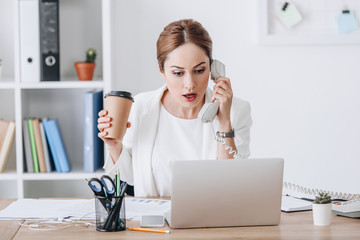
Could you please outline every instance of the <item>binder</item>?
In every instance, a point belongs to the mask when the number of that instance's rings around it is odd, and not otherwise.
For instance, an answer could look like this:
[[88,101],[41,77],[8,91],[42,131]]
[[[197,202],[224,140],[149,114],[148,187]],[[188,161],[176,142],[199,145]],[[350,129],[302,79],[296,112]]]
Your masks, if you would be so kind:
[[39,24],[39,4],[38,0],[19,0],[19,17],[20,39],[20,78],[22,82],[40,82],[40,51]]
[[28,126],[27,119],[23,120],[23,134],[24,150],[25,156],[26,168],[28,173],[33,173],[34,171],[32,155],[30,142],[30,138]]
[[0,151],[0,172],[4,172],[7,164],[11,148],[14,140],[15,130],[15,123],[14,121],[10,121],[8,125],[7,131],[1,146]]
[[42,139],[41,141],[40,124],[39,119],[34,119],[32,120],[34,133],[36,146],[37,153],[39,165],[39,169],[42,173],[46,172],[45,158],[44,153]]
[[58,0],[39,0],[40,30],[40,51],[41,65],[40,63],[41,71],[41,81],[59,81],[60,79],[59,40],[59,4]]
[[35,173],[39,173],[40,172],[38,158],[36,146],[34,131],[33,126],[32,119],[28,119],[27,121],[28,125],[30,140],[31,151],[32,155],[34,171]]
[[84,172],[94,172],[98,169],[102,167],[104,163],[104,147],[103,142],[98,136],[97,122],[98,116],[98,112],[103,109],[103,91],[90,91],[85,93],[83,98],[84,104],[84,150],[83,148],[84,156]]
[[56,119],[49,120],[45,119],[43,122],[44,127],[46,135],[54,161],[56,170],[58,172],[69,172],[70,170],[70,166],[67,155],[64,143],[63,142],[59,127]]

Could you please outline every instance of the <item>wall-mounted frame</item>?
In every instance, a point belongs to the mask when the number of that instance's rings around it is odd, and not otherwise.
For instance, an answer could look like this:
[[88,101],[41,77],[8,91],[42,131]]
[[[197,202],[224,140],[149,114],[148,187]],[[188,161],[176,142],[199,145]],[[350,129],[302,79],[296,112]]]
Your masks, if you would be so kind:
[[[342,13],[342,10],[349,9],[356,15],[358,23],[360,19],[360,0],[291,0],[287,1],[283,0],[258,0],[259,30],[259,43],[265,45],[285,45],[289,44],[294,45],[335,44],[339,45],[354,44],[360,44],[360,29],[345,34],[339,33],[335,19],[335,15]],[[303,17],[302,21],[294,27],[287,29],[276,19],[276,14],[286,2],[290,2],[296,5]]]

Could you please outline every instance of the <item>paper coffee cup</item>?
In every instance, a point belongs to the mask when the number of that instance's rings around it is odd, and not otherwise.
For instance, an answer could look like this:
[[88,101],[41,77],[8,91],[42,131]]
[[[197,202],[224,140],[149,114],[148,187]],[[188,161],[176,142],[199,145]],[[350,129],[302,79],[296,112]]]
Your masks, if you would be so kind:
[[111,119],[111,126],[105,130],[109,133],[104,137],[107,138],[121,140],[125,134],[126,130],[126,127],[128,120],[132,104],[134,100],[131,93],[124,91],[111,91],[105,95],[105,108],[108,112],[108,115]]

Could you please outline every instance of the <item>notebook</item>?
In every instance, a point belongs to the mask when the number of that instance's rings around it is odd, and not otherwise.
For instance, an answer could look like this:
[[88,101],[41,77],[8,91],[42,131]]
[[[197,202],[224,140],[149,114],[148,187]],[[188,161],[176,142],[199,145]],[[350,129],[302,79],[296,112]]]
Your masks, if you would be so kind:
[[281,210],[285,212],[305,211],[312,210],[312,202],[310,201],[305,200],[289,196],[282,196],[282,201]]
[[171,210],[164,215],[171,228],[189,228],[212,227],[241,226],[270,225],[276,225],[280,223],[283,172],[284,159],[278,158],[269,158],[265,159],[220,160],[176,161],[173,166],[173,171],[171,205]]

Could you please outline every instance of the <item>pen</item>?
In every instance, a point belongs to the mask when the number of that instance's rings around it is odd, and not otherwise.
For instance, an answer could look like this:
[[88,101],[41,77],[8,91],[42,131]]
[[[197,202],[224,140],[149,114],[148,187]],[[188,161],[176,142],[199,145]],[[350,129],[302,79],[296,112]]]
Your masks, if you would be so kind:
[[117,196],[120,196],[120,173],[118,169],[116,176],[116,182],[117,192]]
[[154,229],[146,228],[142,228],[130,227],[129,229],[133,231],[142,231],[147,232],[162,233],[170,233],[170,230]]

